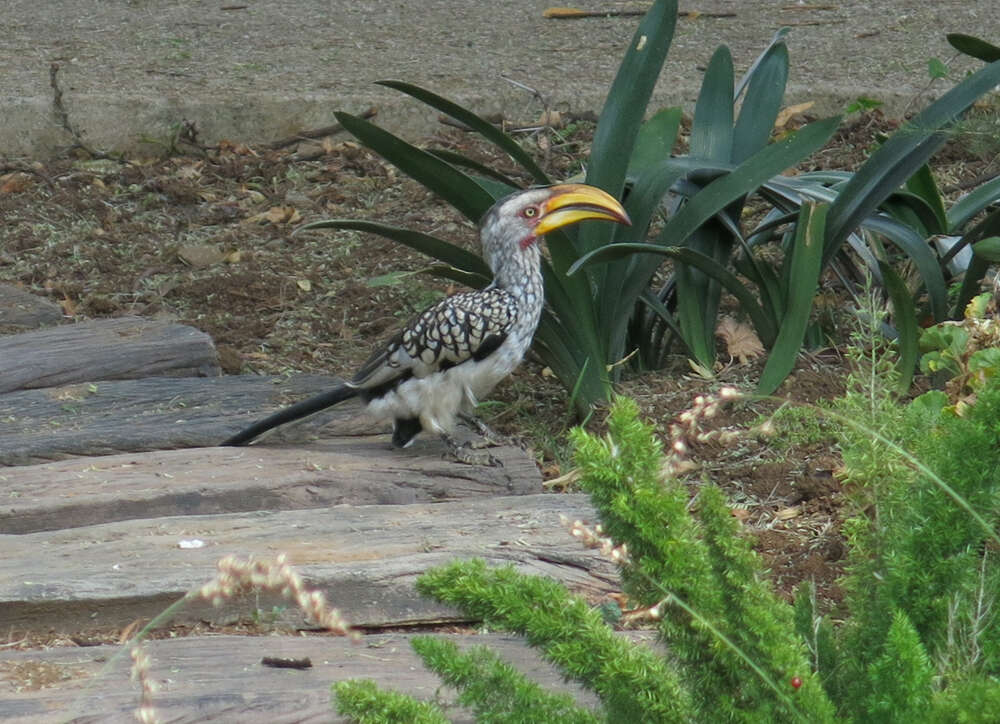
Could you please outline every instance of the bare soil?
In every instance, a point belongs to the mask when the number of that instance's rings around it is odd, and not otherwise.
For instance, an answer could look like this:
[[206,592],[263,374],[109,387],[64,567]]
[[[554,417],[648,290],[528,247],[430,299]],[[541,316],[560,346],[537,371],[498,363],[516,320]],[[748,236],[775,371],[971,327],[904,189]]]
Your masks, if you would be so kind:
[[[320,372],[346,375],[369,354],[370,347],[431,301],[456,289],[420,272],[428,261],[387,239],[351,232],[292,233],[301,223],[326,218],[365,218],[428,232],[475,249],[475,230],[447,205],[354,143],[328,139],[275,149],[224,143],[214,148],[185,147],[186,153],[127,161],[64,158],[49,162],[0,162],[0,279],[56,300],[70,319],[138,315],[179,320],[205,331],[217,341],[224,370],[230,374]],[[828,607],[837,605],[846,549],[840,529],[845,503],[838,477],[839,453],[832,445],[805,445],[777,450],[759,442],[734,446],[702,445],[692,452],[699,469],[692,476],[692,487],[706,477],[725,487],[741,520],[770,568],[775,587],[787,597],[802,580],[815,580]],[[484,408],[487,421],[499,431],[523,438],[534,447],[543,475],[552,479],[569,469],[564,433],[575,422],[567,411],[567,393],[529,360]],[[685,359],[677,358],[667,370],[626,377],[619,391],[636,399],[648,418],[663,430],[698,395],[728,383],[749,391],[759,375],[761,361],[721,363],[712,380],[694,374]],[[837,346],[805,355],[781,393],[807,403],[842,395],[848,365]],[[877,113],[856,116],[810,164],[825,168],[857,168],[881,134],[895,126]],[[584,122],[571,131],[542,130],[524,140],[555,178],[571,175],[586,152],[591,128]],[[935,173],[954,194],[969,180],[996,170],[996,160],[953,143],[935,161]],[[457,129],[445,128],[425,143],[462,152],[516,177],[512,162]],[[747,425],[774,408],[762,403],[731,410],[714,422],[721,427]],[[82,632],[76,644],[107,640],[115,634]],[[589,424],[599,430],[601,414]]]

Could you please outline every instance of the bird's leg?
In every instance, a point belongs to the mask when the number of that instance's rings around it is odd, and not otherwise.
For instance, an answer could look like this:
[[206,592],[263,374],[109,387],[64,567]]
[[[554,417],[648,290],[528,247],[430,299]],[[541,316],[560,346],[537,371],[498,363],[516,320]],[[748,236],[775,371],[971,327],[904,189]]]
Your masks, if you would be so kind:
[[458,412],[458,418],[465,423],[471,428],[478,432],[483,441],[472,442],[470,446],[479,448],[486,447],[498,447],[511,444],[510,439],[492,430],[488,425],[475,415],[465,412]]
[[472,445],[468,443],[460,443],[447,433],[441,433],[441,437],[448,449],[451,455],[459,462],[471,465],[487,466],[494,467],[503,467],[503,462],[485,450],[477,449]]

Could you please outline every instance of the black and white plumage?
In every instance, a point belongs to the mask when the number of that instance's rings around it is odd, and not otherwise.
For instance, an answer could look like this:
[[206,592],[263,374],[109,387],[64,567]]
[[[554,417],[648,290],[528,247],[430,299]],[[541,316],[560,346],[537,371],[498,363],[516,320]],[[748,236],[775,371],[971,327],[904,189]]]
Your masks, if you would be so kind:
[[375,351],[349,382],[282,410],[254,424],[226,440],[222,445],[243,445],[275,427],[307,416],[350,398],[359,397],[375,417],[394,420],[393,445],[403,448],[422,430],[448,435],[460,414],[470,414],[475,405],[519,365],[527,351],[541,315],[544,299],[538,239],[547,232],[587,219],[600,219],[629,224],[628,216],[618,201],[600,189],[582,184],[566,184],[520,191],[499,200],[484,216],[479,228],[483,254],[495,277],[486,289],[455,294],[429,307]]

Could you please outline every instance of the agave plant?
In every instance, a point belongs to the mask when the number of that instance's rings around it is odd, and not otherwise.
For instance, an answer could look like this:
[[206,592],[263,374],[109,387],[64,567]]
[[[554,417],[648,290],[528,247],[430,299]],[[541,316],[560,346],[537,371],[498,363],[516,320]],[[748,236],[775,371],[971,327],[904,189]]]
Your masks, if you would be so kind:
[[[549,258],[544,264],[547,306],[536,335],[534,351],[565,385],[578,412],[585,415],[593,403],[607,399],[631,345],[635,343],[637,310],[653,309],[670,324],[674,322],[648,288],[659,264],[642,257],[622,257],[572,275],[580,258],[605,247],[645,237],[667,191],[681,181],[690,184],[714,173],[734,200],[823,145],[835,129],[836,119],[809,126],[778,144],[766,144],[779,107],[787,73],[787,51],[780,35],[745,77],[744,109],[733,126],[732,82],[724,105],[715,87],[705,91],[696,116],[695,147],[704,150],[707,161],[693,163],[669,159],[680,121],[679,109],[664,110],[643,123],[644,114],[671,42],[677,15],[677,0],[657,0],[641,21],[619,68],[596,127],[584,180],[620,198],[629,187],[624,203],[635,224],[626,234],[601,225],[581,226],[549,241]],[[360,141],[447,201],[471,221],[477,221],[496,199],[517,187],[513,180],[456,153],[420,149],[389,132],[350,114],[336,113],[337,120]],[[335,219],[311,223],[306,228],[353,229],[377,233],[423,252],[442,263],[431,268],[434,273],[478,288],[489,282],[489,269],[477,255],[430,235],[366,221]],[[383,83],[461,122],[507,153],[537,184],[553,182],[515,140],[474,113],[427,90],[398,80]],[[696,227],[712,220],[719,210],[704,215],[702,201],[685,206],[679,219],[701,218]],[[689,285],[719,288],[712,279],[690,275]],[[718,52],[712,66],[733,68],[727,51]],[[726,165],[752,156],[754,163],[733,170]],[[725,134],[728,147],[724,155],[718,143]],[[706,78],[706,84],[717,82],[714,69]],[[724,229],[727,221],[711,222]],[[716,129],[727,124],[727,133]]]
[[[945,316],[946,287],[939,259],[922,236],[898,217],[908,207],[925,211],[918,185],[925,162],[944,140],[941,131],[1000,78],[996,63],[968,78],[885,143],[857,174],[815,173],[792,178],[778,175],[823,146],[837,129],[838,117],[814,122],[772,143],[770,138],[788,77],[788,53],[781,30],[737,85],[729,50],[719,47],[708,67],[696,107],[687,157],[671,157],[681,118],[680,109],[667,109],[642,120],[672,39],[677,13],[677,0],[656,0],[639,24],[610,89],[596,129],[583,180],[621,198],[634,223],[630,230],[594,224],[556,233],[543,266],[547,305],[535,338],[534,351],[571,392],[571,402],[582,416],[609,395],[627,357],[646,367],[657,367],[676,341],[706,367],[714,361],[714,333],[723,289],[734,295],[771,354],[759,387],[770,393],[791,370],[807,330],[812,299],[824,269],[854,264],[849,248],[884,282],[897,310],[897,324],[910,370],[917,356],[912,294],[872,237],[877,234],[898,245],[913,262],[935,319]],[[518,182],[459,153],[419,148],[355,115],[336,113],[345,130],[476,222],[496,199],[516,188]],[[478,255],[431,235],[367,221],[334,218],[303,227],[352,229],[380,234],[435,258],[432,273],[477,288],[490,282],[488,267]],[[536,184],[553,182],[517,141],[471,111],[425,89],[400,81],[380,82],[450,116],[508,154]],[[742,212],[752,194],[772,207],[760,226],[745,232]],[[759,260],[754,247],[778,240],[786,251],[778,270]],[[674,273],[658,291],[650,287],[665,256],[674,259]],[[664,210],[668,219],[652,242],[644,242]],[[976,203],[970,200],[953,215],[964,222]],[[880,207],[896,200],[897,217]],[[908,196],[899,186],[909,180],[912,188]]]
[[[902,385],[907,386],[917,357],[917,330],[913,298],[918,292],[925,296],[929,319],[940,320],[958,314],[977,289],[988,264],[986,255],[973,255],[957,305],[948,308],[946,265],[959,250],[1000,233],[1000,211],[967,228],[980,212],[1000,199],[1000,180],[989,181],[946,210],[926,163],[948,138],[945,132],[981,95],[1000,82],[1000,61],[975,72],[893,134],[857,172],[814,172],[792,177],[768,175],[767,161],[795,163],[793,152],[782,157],[782,141],[768,145],[741,163],[733,152],[739,119],[733,128],[723,119],[699,137],[699,110],[714,106],[713,120],[722,114],[733,81],[726,52],[719,50],[709,67],[692,128],[691,157],[661,160],[661,169],[679,169],[681,160],[694,170],[670,179],[678,198],[667,223],[652,242],[612,244],[593,251],[578,260],[571,272],[632,255],[647,260],[657,255],[674,259],[676,271],[649,304],[650,311],[640,318],[637,346],[645,339],[649,364],[654,367],[666,349],[664,324],[677,332],[700,363],[709,364],[714,358],[713,336],[722,287],[735,296],[770,355],[759,385],[761,392],[771,393],[790,371],[807,330],[810,307],[821,275],[828,269],[850,279],[859,259],[884,286],[895,310],[896,332],[900,338]],[[772,207],[758,226],[744,233],[740,213],[749,188]],[[770,241],[779,241],[785,253],[778,270],[760,262],[753,250]],[[916,271],[916,282],[907,287],[897,269],[896,257],[886,252],[885,241],[901,250]],[[805,126],[793,138],[809,148],[812,133],[826,141],[835,118]],[[930,240],[935,234],[962,234],[939,256]],[[761,59],[761,67],[779,57],[777,41]],[[780,80],[780,65],[770,71]]]

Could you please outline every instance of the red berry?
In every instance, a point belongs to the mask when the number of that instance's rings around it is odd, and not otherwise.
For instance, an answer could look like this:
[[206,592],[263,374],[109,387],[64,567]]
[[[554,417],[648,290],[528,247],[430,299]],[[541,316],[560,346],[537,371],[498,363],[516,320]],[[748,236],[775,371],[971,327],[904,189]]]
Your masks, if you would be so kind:
[[797,690],[802,686],[802,680],[799,676],[795,676],[791,678],[790,683],[793,689]]

